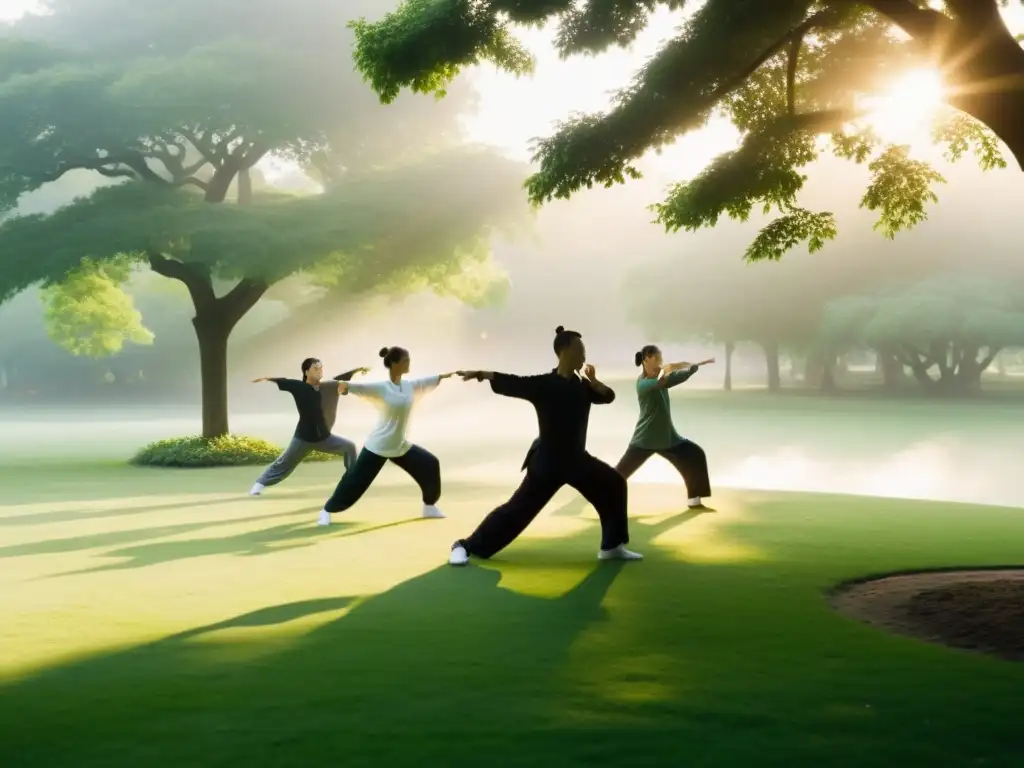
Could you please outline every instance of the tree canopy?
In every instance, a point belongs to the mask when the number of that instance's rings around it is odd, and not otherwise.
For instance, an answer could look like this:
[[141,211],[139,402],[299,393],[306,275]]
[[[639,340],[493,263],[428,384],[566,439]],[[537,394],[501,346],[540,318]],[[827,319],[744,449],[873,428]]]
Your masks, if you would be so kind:
[[[111,329],[120,320],[126,324],[121,338],[144,338],[130,307],[110,293],[120,270],[106,264],[137,262],[184,284],[193,302],[203,381],[204,433],[211,437],[227,431],[226,351],[229,332],[274,283],[301,271],[356,291],[417,280],[446,279],[487,257],[480,243],[515,212],[514,196],[524,173],[517,164],[464,144],[458,116],[473,104],[472,92],[464,87],[450,104],[412,96],[393,112],[382,108],[352,72],[348,21],[354,15],[384,10],[381,0],[338,3],[331,0],[223,0],[213,5],[187,0],[169,5],[129,3],[125,0],[49,0],[48,15],[25,17],[0,43],[0,213],[11,210],[24,194],[82,169],[116,182],[49,215],[13,216],[0,226],[0,301],[33,283],[47,286],[53,326],[72,349],[102,352],[119,344]],[[260,185],[261,167],[268,161],[290,164],[310,177],[311,194],[298,194]],[[79,295],[85,284],[104,292],[102,302]],[[103,331],[94,346],[85,340],[90,328]],[[78,311],[77,323],[64,322]]]
[[829,303],[820,332],[822,342],[835,349],[870,348],[895,357],[927,390],[949,392],[974,390],[980,386],[980,377],[1003,348],[1024,346],[1024,294],[1019,283],[971,274],[949,273],[911,284],[896,287],[870,294],[848,296]]
[[[938,9],[910,0],[706,0],[689,13],[684,23],[602,113],[568,117],[551,136],[536,143],[534,160],[540,167],[526,183],[530,200],[540,204],[597,185],[611,186],[639,176],[638,158],[706,125],[713,115],[726,115],[744,136],[738,149],[719,156],[694,178],[675,185],[654,209],[659,222],[672,231],[713,226],[724,216],[745,220],[756,207],[777,213],[746,250],[749,260],[777,259],[801,242],[814,252],[837,234],[833,213],[802,208],[797,199],[806,179],[803,169],[830,148],[835,155],[868,165],[872,178],[860,204],[878,214],[877,228],[888,237],[923,220],[941,175],[900,146],[885,143],[863,123],[863,97],[911,65],[936,66],[948,86],[945,100],[950,109],[934,132],[953,160],[972,150],[984,168],[1004,167],[1000,139],[1021,165],[1024,158],[1024,53],[1001,19],[997,6],[1018,0],[945,0]],[[596,52],[633,42],[657,7],[690,10],[684,0],[480,0],[405,0],[383,19],[356,21],[356,65],[383,102],[392,102],[403,89],[443,95],[463,69],[486,62],[518,75],[532,72],[532,58],[512,34],[517,25],[557,24],[557,47],[563,56]]]

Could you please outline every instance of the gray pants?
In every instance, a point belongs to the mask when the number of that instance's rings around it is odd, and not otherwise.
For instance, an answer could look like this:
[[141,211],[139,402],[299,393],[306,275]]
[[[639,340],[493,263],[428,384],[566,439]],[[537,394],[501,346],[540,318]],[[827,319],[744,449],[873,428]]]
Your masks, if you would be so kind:
[[357,454],[355,443],[332,433],[328,438],[318,442],[307,442],[293,437],[283,453],[262,473],[257,482],[264,486],[276,485],[288,477],[311,451],[317,451],[342,455],[346,471],[354,462]]

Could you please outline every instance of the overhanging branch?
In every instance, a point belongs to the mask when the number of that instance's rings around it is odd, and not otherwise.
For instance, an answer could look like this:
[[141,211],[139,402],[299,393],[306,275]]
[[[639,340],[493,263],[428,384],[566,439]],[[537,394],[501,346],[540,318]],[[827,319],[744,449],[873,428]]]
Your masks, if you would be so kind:
[[936,42],[940,32],[950,24],[950,19],[938,11],[922,8],[911,0],[863,0],[864,4],[872,8],[878,13],[886,17],[918,42],[926,45]]
[[152,270],[165,277],[178,280],[184,284],[188,290],[198,315],[213,309],[217,300],[209,274],[194,266],[165,256],[160,252],[153,250],[149,250],[146,255]]
[[787,65],[786,82],[787,111],[790,116],[796,115],[796,76],[799,59],[800,50],[803,42],[803,34],[792,38],[789,49]]
[[[816,27],[823,26],[828,23],[833,14],[828,10],[823,10],[812,15],[799,25],[776,41],[762,52],[757,58],[740,73],[726,82],[713,93],[709,100],[713,105],[742,85],[764,64],[783,50],[788,46],[794,45],[798,48],[806,34]],[[790,63],[794,68],[794,80],[795,78],[795,64]]]

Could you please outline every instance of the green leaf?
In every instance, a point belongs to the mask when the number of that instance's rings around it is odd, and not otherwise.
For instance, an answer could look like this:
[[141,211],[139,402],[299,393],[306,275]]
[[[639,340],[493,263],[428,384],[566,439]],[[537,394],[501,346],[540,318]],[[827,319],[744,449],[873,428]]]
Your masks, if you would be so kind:
[[121,286],[129,277],[135,265],[130,258],[122,257],[99,263],[86,259],[59,283],[52,284],[42,290],[47,333],[54,342],[74,355],[98,358],[113,355],[121,351],[125,343],[144,345],[152,344],[154,336],[142,323],[142,316],[135,308],[131,297],[122,290]]
[[802,242],[806,242],[809,253],[814,253],[822,249],[827,241],[835,239],[837,230],[833,214],[828,212],[814,213],[805,209],[795,208],[789,213],[778,218],[763,228],[747,250],[745,257],[747,261],[778,261],[789,251]]
[[926,204],[938,202],[938,197],[932,190],[932,184],[946,183],[944,177],[926,163],[909,158],[909,146],[890,146],[868,165],[873,177],[861,203],[861,207],[881,213],[875,227],[891,240],[901,230],[911,227],[927,219]]

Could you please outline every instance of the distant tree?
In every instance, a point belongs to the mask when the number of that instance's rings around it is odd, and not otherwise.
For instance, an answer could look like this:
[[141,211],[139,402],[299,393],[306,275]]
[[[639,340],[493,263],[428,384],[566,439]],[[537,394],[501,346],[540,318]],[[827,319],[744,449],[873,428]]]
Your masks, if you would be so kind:
[[[746,250],[749,260],[776,259],[802,242],[813,252],[837,234],[833,213],[801,208],[796,200],[806,178],[801,171],[824,151],[819,136],[829,136],[834,154],[867,164],[873,176],[860,204],[879,214],[877,228],[888,237],[923,220],[941,175],[908,154],[907,147],[886,145],[864,127],[858,96],[869,94],[911,64],[935,65],[947,82],[949,112],[934,134],[955,160],[973,148],[984,169],[1005,166],[998,143],[1001,138],[1021,165],[1024,158],[1024,52],[1003,23],[998,8],[1008,0],[946,0],[938,10],[915,0],[705,0],[602,114],[572,116],[535,147],[539,169],[528,181],[529,198],[539,204],[596,185],[611,186],[639,176],[638,158],[705,124],[712,115],[725,114],[744,135],[740,148],[717,157],[699,176],[672,188],[666,201],[655,206],[658,219],[670,231],[714,226],[724,215],[744,221],[755,208],[779,211]],[[615,0],[610,2],[563,0],[406,0],[381,21],[357,21],[357,66],[384,103],[393,101],[402,89],[442,95],[462,69],[485,62],[518,75],[532,71],[532,56],[513,38],[512,27],[558,21],[557,47],[563,55],[599,52],[609,47],[629,45],[645,27],[656,6],[683,8],[683,0]]]
[[790,262],[768,270],[720,258],[721,254],[717,251],[688,256],[685,269],[680,269],[678,258],[639,265],[625,283],[625,299],[629,315],[651,339],[680,342],[702,340],[724,345],[725,388],[730,390],[732,354],[739,342],[756,343],[764,352],[768,387],[772,392],[781,388],[780,353],[783,348],[802,349],[808,345],[820,320],[823,303],[808,291],[797,269],[800,265]]
[[[202,380],[203,435],[211,438],[228,432],[227,343],[234,326],[276,282],[303,270],[332,270],[336,279],[367,290],[403,275],[452,276],[487,254],[478,246],[510,212],[523,171],[492,153],[462,147],[457,117],[473,100],[465,89],[450,106],[414,97],[394,113],[380,107],[351,70],[347,19],[382,7],[372,0],[340,3],[323,0],[222,0],[212,5],[191,0],[167,4],[104,0],[50,0],[50,15],[25,19],[0,41],[0,210],[10,210],[22,195],[80,169],[120,182],[47,216],[17,216],[0,226],[0,302],[33,283],[46,286],[52,330],[70,349],[103,353],[144,335],[130,306],[113,292],[128,260],[185,285],[194,307]],[[259,189],[259,163],[271,158],[292,163],[310,177],[318,195]],[[102,292],[96,302],[81,293],[87,283]]]
[[872,348],[886,359],[893,377],[892,364],[908,369],[925,390],[932,393],[959,394],[980,390],[982,375],[1004,348],[1024,346],[1024,293],[1011,282],[960,274],[949,274],[874,294],[848,297],[834,302],[827,308],[821,330],[821,344],[836,352],[857,348]]

